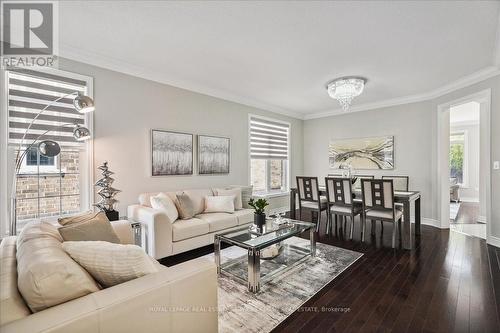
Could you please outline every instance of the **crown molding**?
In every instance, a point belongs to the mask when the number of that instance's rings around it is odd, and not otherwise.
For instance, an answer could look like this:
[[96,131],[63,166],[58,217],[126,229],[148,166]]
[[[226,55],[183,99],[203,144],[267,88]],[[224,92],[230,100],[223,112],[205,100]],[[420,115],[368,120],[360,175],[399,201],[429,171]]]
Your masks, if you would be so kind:
[[[195,83],[177,78],[171,77],[167,79],[159,72],[148,69],[142,66],[137,66],[124,61],[94,52],[89,52],[68,44],[60,44],[60,56],[64,58],[130,75],[152,81],[173,86],[179,88],[217,98],[275,113],[302,120],[307,120],[327,117],[346,114],[342,109],[325,110],[309,114],[305,114],[288,110],[272,105],[237,95],[223,90],[207,88]],[[452,92],[495,76],[500,74],[500,68],[496,66],[490,66],[431,91],[422,94],[418,94],[351,106],[349,113],[365,111],[431,100]],[[500,49],[500,41],[497,46],[497,53],[496,57],[499,57]]]
[[[358,105],[353,106],[349,109],[349,113],[365,111],[382,108],[431,100],[482,81],[500,74],[500,69],[495,66],[490,66],[464,77],[438,88],[422,94],[418,94],[392,99],[377,102]],[[339,109],[321,111],[310,114],[306,114],[303,118],[305,120],[328,117],[338,115],[347,114],[342,109],[338,108]]]
[[160,71],[154,71],[142,66],[138,66],[118,59],[94,52],[89,52],[65,43],[61,43],[59,51],[60,57],[79,62],[126,74],[148,80],[164,84],[209,96],[233,102],[258,109],[275,113],[302,120],[303,114],[278,107],[273,105],[236,95],[230,92],[218,89],[212,89],[181,79],[173,77],[166,78]]

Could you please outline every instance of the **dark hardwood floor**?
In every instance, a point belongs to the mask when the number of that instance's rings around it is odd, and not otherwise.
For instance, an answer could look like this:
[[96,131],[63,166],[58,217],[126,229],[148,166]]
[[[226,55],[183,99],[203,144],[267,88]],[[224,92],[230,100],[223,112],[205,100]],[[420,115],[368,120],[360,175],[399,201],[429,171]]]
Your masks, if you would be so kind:
[[454,223],[459,224],[474,224],[478,223],[479,213],[479,203],[471,202],[461,202],[457,217],[454,222]]
[[[394,250],[390,247],[392,226],[388,223],[384,224],[383,237],[379,223],[376,227],[376,236],[368,237],[364,244],[360,242],[359,221],[355,221],[354,241],[346,240],[342,235],[328,236],[324,234],[324,226],[320,230],[318,242],[362,252],[364,256],[333,280],[278,326],[272,332],[453,332],[500,332],[500,278],[500,249],[486,245],[484,240],[445,230],[422,225],[422,233],[416,249],[412,251]],[[206,247],[163,260],[163,264],[170,266],[211,252],[213,247]],[[347,308],[348,312],[334,312],[341,308]]]

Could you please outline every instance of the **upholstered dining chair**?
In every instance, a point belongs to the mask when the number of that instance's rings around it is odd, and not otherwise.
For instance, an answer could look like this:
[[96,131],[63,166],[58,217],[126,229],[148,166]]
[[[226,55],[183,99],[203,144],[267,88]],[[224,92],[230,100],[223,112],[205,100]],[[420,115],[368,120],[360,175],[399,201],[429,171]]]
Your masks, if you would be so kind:
[[325,211],[327,208],[327,198],[320,195],[319,186],[317,177],[313,177],[297,176],[296,179],[298,189],[299,199],[299,219],[302,219],[302,213],[303,209],[309,210],[313,213],[317,213],[316,226],[316,231],[318,232],[320,227],[322,211]]
[[396,234],[404,212],[395,205],[394,196],[394,187],[392,179],[380,179],[378,180],[362,179],[361,184],[363,203],[363,215],[364,215],[362,231],[362,241],[364,241],[366,232],[366,220],[379,220],[382,222],[389,222],[393,223],[392,243],[392,247],[395,248]]
[[382,176],[382,179],[393,179],[394,191],[405,191],[405,192],[409,190],[409,176]]
[[352,183],[350,178],[334,177],[326,177],[325,180],[327,197],[328,213],[329,217],[327,221],[327,233],[328,235],[333,223],[332,215],[335,215],[335,230],[337,233],[337,216],[341,217],[341,226],[344,225],[343,230],[346,230],[346,220],[348,216],[350,219],[350,230],[349,235],[350,239],[353,239],[354,222],[354,217],[358,215],[362,215],[362,203],[358,201],[354,201],[352,187]]
[[353,184],[353,188],[359,190],[361,189],[361,180],[364,179],[372,179],[376,178],[372,175],[353,175],[356,179],[355,183]]

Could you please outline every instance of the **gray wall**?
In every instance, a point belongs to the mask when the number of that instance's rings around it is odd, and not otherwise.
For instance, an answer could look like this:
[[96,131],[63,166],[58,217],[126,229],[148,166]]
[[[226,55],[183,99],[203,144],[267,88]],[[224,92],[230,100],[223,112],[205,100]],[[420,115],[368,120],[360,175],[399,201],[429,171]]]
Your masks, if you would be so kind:
[[[307,120],[304,123],[304,173],[309,175],[326,176],[330,171],[328,164],[328,142],[332,139],[337,139],[389,135],[395,135],[395,170],[372,172],[378,176],[385,174],[400,174],[409,175],[411,179],[410,184],[411,188],[420,190],[422,194],[422,213],[424,218],[438,219],[437,164],[437,111],[438,105],[490,88],[492,93],[491,110],[491,147],[492,161],[500,160],[500,75],[491,78],[432,100],[428,101],[372,110],[363,112],[356,112],[324,118]],[[500,206],[494,204],[500,201],[500,172],[492,169],[492,219],[491,224],[493,236],[500,237]]]
[[[94,77],[94,97],[96,104],[94,119],[94,167],[107,160],[116,180],[113,186],[124,191],[116,196],[119,201],[118,208],[123,216],[126,212],[126,206],[137,202],[138,193],[148,191],[163,191],[179,189],[218,187],[233,184],[247,184],[249,180],[248,141],[248,114],[256,114],[291,122],[291,174],[293,180],[297,174],[302,174],[302,147],[303,141],[302,120],[296,119],[216,98],[93,66],[63,59],[60,63],[60,69]],[[197,134],[219,135],[231,138],[231,163],[229,175],[213,176],[180,176],[150,177],[150,132],[152,128],[182,131]],[[280,206],[282,202],[286,202],[286,198],[272,199],[274,207]],[[100,175],[96,171],[95,178]]]
[[410,175],[410,187],[422,191],[422,213],[425,218],[434,216],[432,200],[432,175],[431,153],[433,129],[432,122],[432,112],[429,103],[408,104],[402,107],[385,108],[374,111],[347,113],[339,116],[304,121],[304,172],[309,175],[316,175],[321,178],[336,171],[329,168],[328,157],[328,150],[329,140],[390,135],[395,135],[395,170],[356,170],[361,174],[373,174],[377,176],[398,174],[403,175]]

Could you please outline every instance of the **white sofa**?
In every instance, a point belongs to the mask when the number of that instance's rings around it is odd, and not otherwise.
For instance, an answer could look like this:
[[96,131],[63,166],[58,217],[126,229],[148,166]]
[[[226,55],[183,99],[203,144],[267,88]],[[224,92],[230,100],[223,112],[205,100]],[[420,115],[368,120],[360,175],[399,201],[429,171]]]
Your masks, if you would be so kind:
[[[217,297],[217,278],[215,264],[201,257],[169,268],[163,266],[159,272],[141,277],[106,289],[102,289],[89,294],[32,314],[18,289],[17,283],[16,236],[3,238],[0,244],[0,267],[1,279],[0,329],[1,333],[46,332],[74,333],[151,332],[218,332]],[[112,224],[122,243],[131,243],[133,238],[129,223],[120,222]],[[47,265],[51,263],[49,258]]]
[[198,189],[194,190],[190,190],[170,192],[164,192],[176,201],[176,194],[184,192],[191,198],[195,207],[196,215],[193,219],[170,221],[165,212],[151,208],[150,197],[156,195],[161,192],[139,194],[139,204],[128,206],[128,218],[143,224],[146,235],[147,250],[148,254],[157,259],[163,258],[211,244],[213,244],[215,234],[240,228],[253,222],[253,209],[244,209],[238,210],[233,213],[204,213],[204,197],[214,195],[213,189]]

